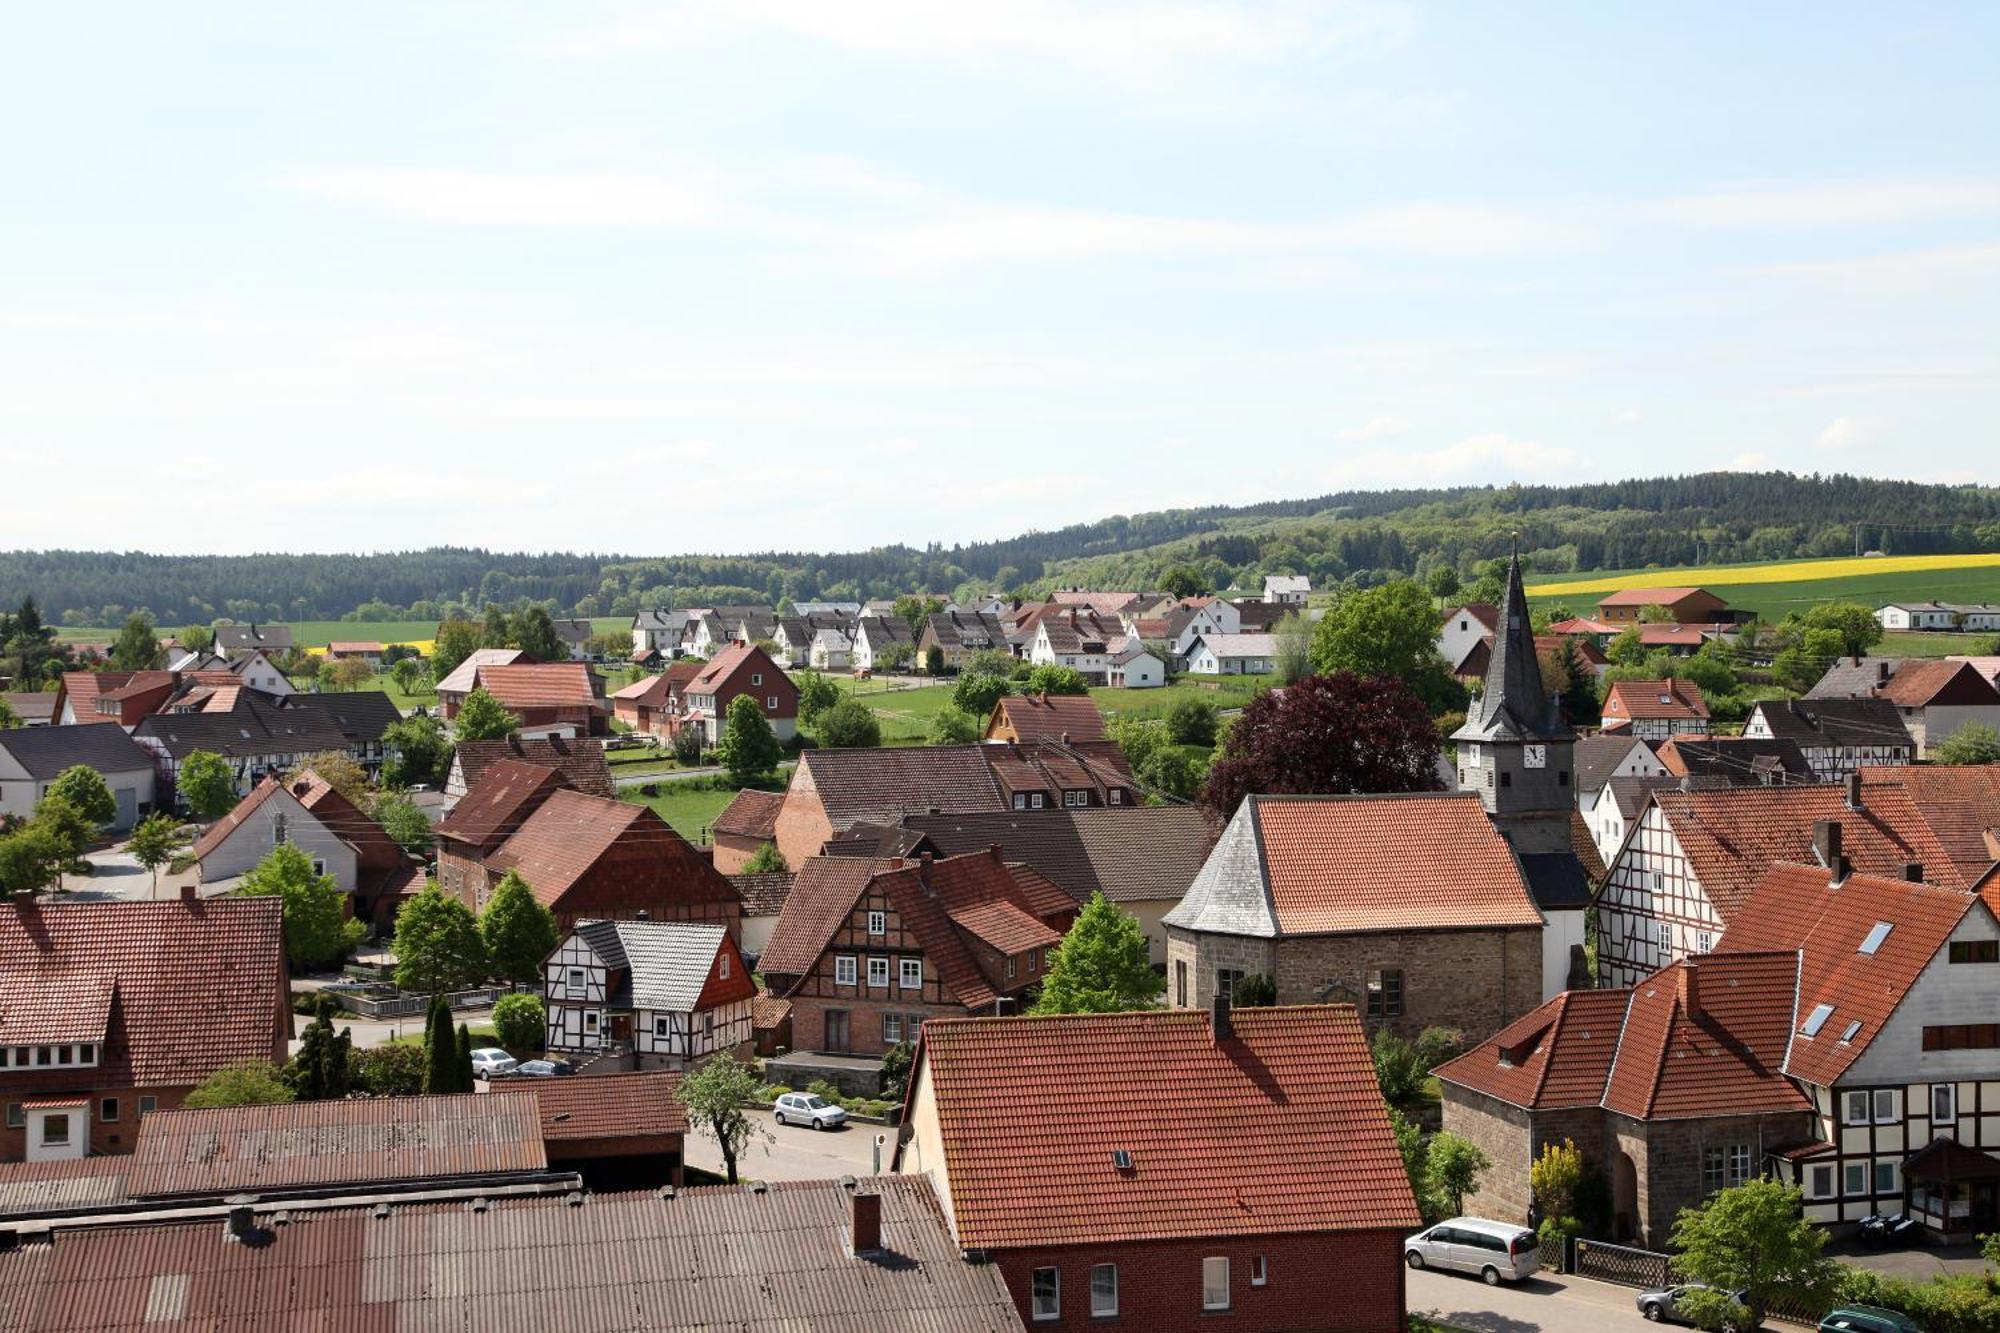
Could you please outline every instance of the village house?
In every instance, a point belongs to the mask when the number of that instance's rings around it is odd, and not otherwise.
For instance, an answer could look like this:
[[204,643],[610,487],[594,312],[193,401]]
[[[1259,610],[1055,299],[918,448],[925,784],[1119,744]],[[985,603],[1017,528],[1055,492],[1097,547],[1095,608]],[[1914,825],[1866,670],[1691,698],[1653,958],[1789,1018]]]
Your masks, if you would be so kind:
[[1649,744],[1629,734],[1599,733],[1576,738],[1573,745],[1574,789],[1579,808],[1587,811],[1606,782],[1615,777],[1663,776],[1666,772]]
[[848,633],[850,641],[849,664],[857,672],[873,672],[905,669],[914,662],[916,653],[915,635],[907,621],[893,614],[862,616]]
[[1690,780],[1696,785],[1762,785],[1819,782],[1800,748],[1790,739],[1681,735],[1658,743],[1655,755],[1671,777]]
[[671,744],[686,714],[685,690],[688,683],[702,673],[703,663],[675,660],[659,674],[647,676],[620,689],[611,696],[614,720],[626,724],[634,733]]
[[1074,608],[1063,608],[1038,620],[1028,658],[1034,665],[1060,665],[1076,669],[1090,685],[1108,684],[1112,658],[1127,646],[1123,623],[1116,618]]
[[1165,1011],[1024,1018],[949,1019],[928,1023],[911,1070],[893,1169],[927,1173],[936,1183],[960,1249],[991,1256],[1029,1328],[1187,1329],[1212,1319],[1250,1329],[1391,1330],[1406,1322],[1402,1241],[1421,1221],[1375,1080],[1363,1028],[1348,1006],[1231,1010],[1220,1001],[1211,1012]]
[[928,662],[935,647],[940,669],[948,674],[957,674],[975,656],[982,653],[1009,651],[1006,632],[997,615],[989,612],[947,611],[930,614],[927,618],[916,644],[919,662]]
[[1969,722],[2000,729],[2000,690],[1969,663],[1942,659],[1914,658],[1898,659],[1854,656],[1838,659],[1805,696],[1807,700],[1876,698],[1893,703],[1917,747],[1918,759],[1930,758],[1935,747]]
[[23,692],[0,692],[0,699],[19,720],[20,726],[28,728],[44,727],[55,725],[58,696],[54,691],[35,692],[31,691]]
[[798,688],[764,650],[749,642],[728,645],[706,662],[682,689],[686,712],[681,724],[701,732],[705,746],[715,746],[722,738],[731,704],[739,695],[751,697],[780,741],[790,740],[797,734]]
[[641,611],[635,614],[631,628],[634,655],[655,651],[669,659],[680,656],[683,650],[683,638],[689,617],[687,612],[656,609]]
[[1753,705],[1742,733],[1747,739],[1788,739],[1798,746],[1812,772],[1820,781],[1839,781],[1858,770],[1873,766],[1910,764],[1916,756],[1916,745],[1896,705],[1887,699],[1826,699],[1761,700]]
[[584,662],[517,663],[480,665],[473,669],[469,687],[462,691],[440,684],[437,691],[440,711],[447,723],[455,719],[470,689],[483,689],[520,721],[519,732],[524,737],[587,737],[607,735],[612,708],[603,695],[603,679]]
[[764,847],[775,843],[777,818],[784,805],[784,793],[743,789],[710,824],[713,861],[718,871],[728,875],[737,874]]
[[1164,659],[1157,653],[1145,647],[1134,637],[1128,635],[1125,646],[1111,655],[1109,669],[1108,684],[1113,688],[1136,689],[1163,687],[1166,683],[1166,667]]
[[1657,741],[1680,735],[1706,736],[1710,730],[1710,711],[1695,683],[1670,677],[1657,681],[1617,681],[1612,684],[1602,706],[1602,727],[1607,732],[1631,734],[1642,740]]
[[537,663],[538,659],[519,649],[482,647],[473,650],[434,686],[441,706],[449,699],[455,707],[478,684],[477,672],[484,667]]
[[566,787],[559,772],[514,760],[503,760],[437,825],[439,885],[477,912],[507,871],[516,871],[563,928],[588,919],[715,922],[736,933],[742,902],[725,878],[648,806],[587,795]]
[[[1184,667],[1197,640],[1207,637],[1241,635],[1247,630],[1240,608],[1236,604],[1214,597],[1186,599],[1165,615],[1164,643]],[[1141,637],[1152,637],[1140,629]]]
[[771,938],[796,877],[787,870],[759,873],[731,873],[726,876],[740,896],[743,902],[739,942],[743,955],[752,967],[756,967]]
[[781,666],[792,668],[814,665],[813,649],[821,633],[827,633],[829,644],[850,644],[840,650],[844,653],[851,650],[849,635],[854,627],[855,617],[821,612],[780,616],[771,637],[777,649],[772,655]]
[[1137,807],[1141,801],[1138,785],[1115,741],[1029,744],[983,743],[951,746],[801,751],[774,826],[776,846],[789,866],[797,867],[820,852],[829,840],[859,823],[898,825],[905,815],[1123,807]]
[[1621,628],[1630,624],[1639,624],[1647,608],[1657,606],[1665,608],[1673,622],[1683,625],[1711,624],[1728,621],[1736,615],[1725,600],[1704,589],[1692,587],[1626,588],[1607,595],[1597,603],[1598,621]]
[[618,1068],[687,1071],[715,1053],[747,1054],[751,1038],[751,1002],[758,988],[734,940],[724,926],[639,920],[582,922],[575,925],[544,963],[548,1051],[599,1057]]
[[1858,775],[1841,784],[1658,790],[1613,857],[1595,902],[1599,983],[1614,987],[1632,986],[1667,964],[1711,950],[1768,866],[1781,861],[1831,864],[1838,855],[1869,874],[1899,875],[1914,864],[1929,883],[1962,889],[1964,881],[1932,829],[1904,789],[1887,786],[1864,791]]
[[709,608],[690,609],[683,631],[682,647],[684,655],[711,658],[731,642],[753,642],[759,638],[769,638],[776,628],[777,616],[772,608],[760,606],[720,606]]
[[250,650],[271,654],[281,655],[295,648],[293,633],[290,627],[285,625],[260,625],[253,622],[246,625],[219,625],[214,628],[213,648],[216,653],[227,656]]
[[187,1093],[224,1065],[250,1059],[285,1061],[292,1023],[279,903],[275,898],[197,902],[189,895],[167,902],[48,903],[16,899],[0,907],[0,1161],[44,1161],[132,1151],[142,1116],[177,1105]]
[[946,858],[815,857],[801,865],[759,968],[772,992],[790,1001],[795,1048],[802,1052],[876,1056],[903,1042],[913,1041],[927,1019],[1019,1011],[1023,995],[1039,985],[1057,945],[1078,911],[1074,898],[1033,870],[1004,863],[997,849]]
[[1140,600],[1139,594],[1127,591],[1092,591],[1081,589],[1064,589],[1049,594],[1049,603],[1060,608],[1084,610],[1097,616],[1115,619]]
[[1872,767],[1860,771],[1863,795],[1872,799],[1877,791],[1894,787],[1907,796],[1934,832],[1966,884],[1978,883],[1995,862],[2000,862],[2000,764],[1956,766],[1922,765]]
[[822,628],[815,633],[807,655],[807,662],[813,669],[824,672],[847,671],[853,664],[854,640],[846,630],[834,628]]
[[0,817],[29,818],[51,784],[66,770],[79,765],[102,776],[116,803],[116,814],[109,829],[117,834],[128,830],[155,807],[156,773],[151,754],[113,723],[0,730]]
[[560,737],[528,739],[513,737],[479,741],[461,741],[455,746],[444,789],[448,801],[455,802],[481,781],[489,767],[506,759],[517,759],[532,765],[559,770],[568,786],[584,794],[613,799],[617,793],[605,759],[602,740]]
[[1166,968],[1166,932],[1161,919],[1178,905],[1200,873],[1221,832],[1211,815],[1197,806],[1146,806],[1130,810],[1081,809],[1022,814],[1013,812],[906,816],[904,830],[922,836],[904,854],[964,855],[998,845],[1005,860],[1030,866],[1084,904],[1097,892],[1137,920],[1147,939],[1150,960],[1156,968]]
[[423,887],[423,862],[404,850],[373,818],[308,769],[295,778],[266,777],[249,795],[207,829],[193,846],[204,894],[227,892],[280,845],[296,845],[309,856],[315,874],[327,876],[351,899],[351,915],[380,928],[392,928],[400,901]]
[[1810,1141],[1811,1101],[1783,1074],[1797,956],[1783,951],[1685,959],[1622,989],[1567,991],[1435,1071],[1443,1092],[1443,1127],[1476,1143],[1492,1162],[1463,1206],[1473,1215],[1525,1224],[1532,1204],[1529,1167],[1544,1147],[1571,1142],[1582,1152],[1587,1170],[1609,1179],[1614,1236],[1657,1248],[1665,1246],[1680,1210],[1763,1173],[1767,1154]]
[[1192,675],[1267,675],[1276,669],[1277,636],[1269,633],[1218,634],[1196,635],[1184,653],[1185,669]]
[[1311,579],[1302,575],[1265,575],[1263,582],[1262,600],[1267,603],[1291,607],[1302,607],[1306,605],[1311,591]]
[[1164,916],[1170,1006],[1205,1010],[1216,996],[1231,999],[1235,983],[1252,972],[1273,978],[1280,1005],[1340,1002],[1356,1005],[1369,1025],[1413,1037],[1427,1027],[1445,1026],[1483,1037],[1543,1000],[1544,926],[1521,866],[1476,796],[1468,792],[1406,795],[1305,797],[1252,795],[1238,810],[1180,904]]
[[174,709],[145,717],[132,732],[132,739],[152,755],[163,806],[177,786],[179,767],[197,750],[219,755],[231,766],[238,795],[246,795],[267,776],[289,772],[305,765],[312,756],[331,751],[345,754],[370,775],[376,774],[395,751],[386,738],[387,731],[401,716],[383,691],[293,695],[279,700],[250,689],[221,692],[201,703],[199,712]]
[[565,647],[571,661],[586,661],[595,660],[588,647],[589,640],[595,637],[594,626],[588,618],[553,618],[552,623],[556,637]]
[[985,739],[990,741],[1038,743],[1048,741],[1067,743],[1105,741],[1109,739],[1103,717],[1094,700],[1089,695],[1055,696],[1043,693],[1036,695],[1004,695],[998,700],[986,727]]
[[1875,617],[1885,630],[1904,631],[1988,632],[2000,628],[2000,607],[1988,604],[1944,604],[1934,600],[1926,603],[1891,603],[1876,609]]
[[380,642],[368,641],[331,641],[327,648],[326,655],[329,661],[359,660],[372,669],[379,670],[383,664],[384,646]]
[[1490,641],[1497,629],[1500,612],[1498,607],[1490,603],[1470,603],[1448,610],[1441,619],[1437,643],[1439,656],[1449,665],[1455,668],[1466,660],[1469,653],[1483,641]]
[[1650,805],[1652,792],[1665,789],[1680,789],[1682,779],[1662,773],[1641,777],[1617,777],[1606,781],[1582,812],[1601,864],[1609,866],[1629,834]]

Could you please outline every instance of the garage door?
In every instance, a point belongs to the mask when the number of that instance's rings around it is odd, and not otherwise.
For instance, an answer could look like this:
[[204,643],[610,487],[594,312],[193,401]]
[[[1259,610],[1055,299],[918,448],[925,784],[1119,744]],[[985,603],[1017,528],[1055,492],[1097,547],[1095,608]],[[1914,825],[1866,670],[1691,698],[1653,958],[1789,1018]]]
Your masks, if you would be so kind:
[[115,790],[117,810],[116,828],[120,830],[130,829],[136,824],[138,816],[137,788],[133,787],[120,787]]

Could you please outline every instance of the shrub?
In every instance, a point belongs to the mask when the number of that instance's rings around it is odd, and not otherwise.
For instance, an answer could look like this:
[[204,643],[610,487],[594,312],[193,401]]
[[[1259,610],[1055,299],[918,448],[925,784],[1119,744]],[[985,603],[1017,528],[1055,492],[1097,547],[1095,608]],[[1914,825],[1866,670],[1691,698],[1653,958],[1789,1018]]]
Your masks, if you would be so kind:
[[267,1060],[251,1059],[218,1070],[188,1094],[181,1105],[194,1109],[291,1102],[295,1098],[277,1066]]
[[847,698],[826,711],[819,721],[819,739],[827,748],[874,748],[881,744],[880,724],[871,710],[853,698]]
[[822,1079],[812,1081],[808,1086],[807,1091],[837,1105],[845,1105],[845,1096],[836,1085],[829,1081]]
[[421,1093],[425,1063],[423,1047],[410,1043],[392,1043],[356,1051],[354,1057],[355,1086],[373,1096],[409,1096]]
[[534,994],[516,993],[501,997],[494,1006],[491,1018],[500,1043],[511,1051],[537,1050],[542,1047],[546,1034],[546,1012],[542,1000]]
[[672,753],[677,762],[685,766],[694,766],[699,763],[702,755],[703,736],[699,730],[691,727],[684,727],[676,731],[672,744]]
[[1186,745],[1211,746],[1215,743],[1218,727],[1217,710],[1213,704],[1192,695],[1184,695],[1172,702],[1165,715],[1166,731],[1174,743]]

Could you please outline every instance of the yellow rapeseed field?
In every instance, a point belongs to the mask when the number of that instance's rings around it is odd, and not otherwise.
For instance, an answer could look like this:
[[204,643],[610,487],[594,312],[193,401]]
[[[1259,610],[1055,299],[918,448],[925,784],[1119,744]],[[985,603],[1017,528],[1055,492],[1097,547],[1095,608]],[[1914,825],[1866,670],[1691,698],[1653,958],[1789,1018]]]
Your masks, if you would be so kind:
[[1836,558],[1695,569],[1649,570],[1613,577],[1596,577],[1571,581],[1532,584],[1525,590],[1535,597],[1591,593],[1606,593],[1628,588],[1699,586],[1719,587],[1737,584],[1800,582],[1860,576],[1993,567],[2000,566],[2000,553],[1959,554]]

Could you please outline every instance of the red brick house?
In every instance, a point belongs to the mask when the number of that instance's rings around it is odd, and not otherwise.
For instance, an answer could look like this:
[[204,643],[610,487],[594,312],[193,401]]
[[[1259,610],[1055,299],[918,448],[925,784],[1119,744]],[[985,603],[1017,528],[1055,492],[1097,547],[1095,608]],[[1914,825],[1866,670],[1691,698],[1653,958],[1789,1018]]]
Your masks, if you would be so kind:
[[1610,594],[1598,602],[1598,620],[1619,627],[1638,623],[1647,606],[1664,606],[1678,624],[1705,624],[1725,621],[1730,618],[1727,601],[1704,589],[1696,587],[1627,588]]
[[1393,1330],[1405,1327],[1401,1238],[1421,1223],[1356,1013],[1348,1005],[1231,1010],[1225,1000],[1211,1013],[1163,1010],[1115,1014],[935,1021],[926,1025],[909,1081],[894,1169],[933,1177],[961,1249],[991,1257],[1029,1328],[1190,1329],[1208,1321],[1244,1329]]
[[614,718],[630,727],[636,733],[669,743],[685,718],[684,686],[701,672],[705,664],[699,662],[675,661],[660,674],[647,676],[617,691],[611,696]]
[[471,688],[483,689],[520,720],[519,733],[526,737],[574,737],[608,735],[611,707],[604,697],[602,679],[586,664],[578,662],[544,663],[515,663],[506,665],[481,665],[472,670],[469,688],[462,691],[440,684],[438,691],[439,706],[447,722],[453,720]]
[[436,878],[441,888],[475,911],[479,911],[491,886],[485,862],[554,791],[571,786],[564,774],[553,768],[508,757],[483,765],[478,783],[460,799],[434,829],[437,849]]
[[733,642],[702,665],[683,687],[685,706],[684,724],[701,730],[706,745],[717,745],[726,726],[729,708],[738,696],[752,697],[779,740],[790,740],[797,732],[798,688],[765,651],[753,643]]
[[458,800],[481,781],[488,768],[506,758],[561,771],[568,786],[587,794],[613,798],[617,795],[600,740],[556,737],[529,739],[518,737],[457,743],[443,792],[449,802]]
[[804,863],[758,965],[773,993],[791,1001],[794,1044],[798,1050],[877,1055],[913,1038],[926,1019],[1012,1011],[1046,972],[1051,952],[1076,917],[1076,899],[1029,868],[1004,863],[995,850],[944,859],[821,857]]
[[785,800],[782,793],[743,789],[710,825],[714,865],[724,874],[739,874],[745,865],[764,845],[774,843],[776,820]]
[[274,897],[232,900],[47,904],[31,900],[0,903],[0,1161],[43,1161],[133,1151],[142,1115],[177,1105],[187,1093],[222,1066],[249,1059],[286,1060],[292,1023],[279,903]]

